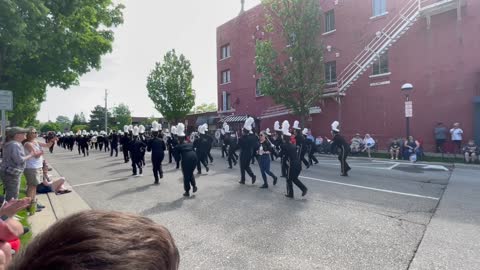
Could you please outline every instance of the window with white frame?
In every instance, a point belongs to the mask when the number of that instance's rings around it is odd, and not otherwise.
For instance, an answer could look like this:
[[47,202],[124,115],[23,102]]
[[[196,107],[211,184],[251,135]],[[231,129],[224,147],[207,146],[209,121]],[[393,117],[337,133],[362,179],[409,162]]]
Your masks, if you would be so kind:
[[327,84],[330,83],[334,83],[337,81],[336,68],[336,61],[331,61],[333,62],[329,62],[325,63],[325,81]]
[[223,84],[230,83],[231,81],[231,74],[230,70],[224,70],[226,71],[222,71],[221,76],[221,83]]
[[231,53],[230,44],[228,44],[221,47],[221,59],[225,59],[230,57],[231,55]]
[[257,79],[256,82],[256,96],[258,97],[263,96],[260,85],[260,79]]
[[325,32],[329,32],[335,30],[335,16],[334,11],[333,9],[325,13]]
[[230,95],[230,94],[225,91],[223,91],[222,96],[223,100],[223,104],[222,105],[223,111],[227,111],[231,110]]
[[378,60],[374,62],[373,67],[373,75],[377,75],[384,74],[389,72],[389,66],[388,55],[389,54],[385,53],[381,55]]
[[386,5],[386,1],[388,0],[372,0],[373,14],[374,18],[376,16],[380,16],[386,13],[387,12]]

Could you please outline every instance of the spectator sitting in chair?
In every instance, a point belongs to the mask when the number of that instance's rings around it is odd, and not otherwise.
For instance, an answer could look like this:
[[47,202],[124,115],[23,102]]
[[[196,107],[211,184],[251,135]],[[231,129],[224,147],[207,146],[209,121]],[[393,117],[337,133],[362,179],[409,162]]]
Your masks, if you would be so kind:
[[350,148],[351,148],[351,152],[352,154],[361,152],[363,147],[364,142],[361,137],[359,133],[358,133],[352,138]]
[[375,140],[369,135],[371,134],[366,134],[364,139],[363,141],[364,147],[363,151],[368,153],[368,157],[371,158],[371,150],[374,148],[375,144]]
[[393,139],[392,142],[389,147],[389,151],[391,155],[391,159],[394,160],[392,159],[398,160],[399,155],[401,147],[399,140],[395,139]]
[[421,155],[420,145],[419,141],[415,140],[413,136],[409,136],[407,141],[405,141],[404,146],[404,159],[407,160],[416,161],[418,156]]
[[465,162],[468,163],[475,163],[477,159],[477,155],[479,151],[479,149],[478,147],[473,140],[469,140],[467,145],[464,146],[463,150],[465,157]]

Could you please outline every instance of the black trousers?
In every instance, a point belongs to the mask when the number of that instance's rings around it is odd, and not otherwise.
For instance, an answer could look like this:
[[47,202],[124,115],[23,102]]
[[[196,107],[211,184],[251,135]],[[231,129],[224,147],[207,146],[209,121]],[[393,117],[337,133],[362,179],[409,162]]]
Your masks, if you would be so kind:
[[137,167],[138,169],[139,174],[143,174],[142,163],[141,158],[137,158],[139,157],[135,158],[132,158],[132,171],[133,175],[137,175]]
[[210,152],[210,149],[207,153],[208,158],[210,161],[210,163],[213,163],[213,158]]
[[123,149],[124,161],[127,162],[129,161],[129,152],[126,146],[122,146]]
[[202,164],[207,170],[208,166],[208,161],[207,159],[208,153],[198,151],[197,153],[196,151],[197,157],[197,173],[201,174],[202,169],[201,166]]
[[80,145],[76,146],[78,147],[78,154],[81,155],[81,151],[82,147]]
[[173,151],[174,150],[169,148],[168,151],[169,159],[169,163],[172,163]]
[[164,158],[163,154],[162,156],[152,156],[152,160],[153,173],[155,180],[155,182],[159,182],[159,178],[163,178],[162,162]]
[[115,157],[119,156],[118,155],[118,145],[112,145],[110,152],[110,156],[113,156],[113,152],[115,151]]
[[309,150],[309,154],[308,156],[310,165],[313,165],[313,162],[318,163],[318,161],[314,155],[315,153],[315,151],[311,150],[310,152]]
[[348,152],[346,151],[342,148],[339,153],[338,158],[338,159],[340,162],[341,168],[341,172],[342,174],[346,174],[351,169],[346,160],[348,156]]
[[241,153],[240,158],[240,167],[241,177],[241,181],[245,182],[245,172],[247,172],[249,176],[253,179],[255,176],[253,172],[250,167],[250,163],[253,157],[249,155],[242,155]]
[[232,161],[234,165],[236,165],[238,158],[238,157],[235,152],[235,151],[232,150],[228,152],[228,161],[229,167],[232,167]]
[[183,162],[182,163],[182,172],[184,179],[184,188],[185,192],[189,192],[191,187],[195,187],[196,183],[194,173],[196,163],[198,163],[197,159],[194,159]]
[[226,145],[222,145],[221,150],[221,154],[223,159],[226,155],[228,158],[228,154]]
[[103,143],[98,143],[99,150],[102,151],[103,147]]
[[109,149],[110,151],[109,144],[108,142],[105,142],[105,151],[106,153]]
[[300,158],[304,165],[308,168],[310,165],[310,164],[305,157],[306,153],[307,152],[302,149],[302,151],[300,153]]
[[286,161],[286,159],[282,157],[281,160],[281,173],[282,175],[280,176],[285,177],[287,176],[288,167]]
[[81,149],[84,156],[86,155],[87,157],[89,154],[89,150],[88,145],[86,146],[82,146],[82,148]]
[[288,169],[287,182],[286,180],[287,195],[292,197],[294,196],[293,183],[303,192],[307,189],[306,187],[298,178],[300,174],[301,170],[301,166],[292,166],[294,167]]

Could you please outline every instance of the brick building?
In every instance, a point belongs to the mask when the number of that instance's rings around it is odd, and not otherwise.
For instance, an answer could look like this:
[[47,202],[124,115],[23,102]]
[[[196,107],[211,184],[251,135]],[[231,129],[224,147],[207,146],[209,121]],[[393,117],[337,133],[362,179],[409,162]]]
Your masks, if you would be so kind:
[[[329,135],[331,121],[340,120],[342,131],[348,139],[356,133],[370,133],[378,140],[381,148],[385,148],[391,138],[405,136],[405,96],[400,89],[404,83],[411,83],[415,88],[408,94],[413,103],[413,116],[410,120],[411,134],[422,141],[428,151],[434,146],[433,129],[439,120],[449,127],[455,122],[460,122],[464,132],[464,139],[475,138],[480,144],[480,15],[480,0],[321,0],[320,4],[324,13],[324,31],[322,35],[325,63],[325,98],[311,112],[310,120],[307,124],[315,135]],[[276,46],[286,46],[278,33],[270,35],[261,31],[265,21],[263,7],[258,5],[217,28],[218,88],[219,115],[237,119],[250,115],[255,117],[260,128],[273,128],[274,120],[296,120],[287,109],[274,103],[270,97],[261,95],[261,90],[256,88],[258,78],[254,61],[256,39],[271,38]]]

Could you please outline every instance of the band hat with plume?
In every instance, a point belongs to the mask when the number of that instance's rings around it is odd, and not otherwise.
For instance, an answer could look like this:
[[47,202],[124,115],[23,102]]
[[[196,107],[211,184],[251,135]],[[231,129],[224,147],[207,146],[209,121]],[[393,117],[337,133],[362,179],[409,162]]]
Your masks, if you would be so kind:
[[253,129],[252,125],[254,124],[254,119],[252,117],[248,117],[245,122],[244,125],[244,127],[243,128],[248,131],[252,131],[252,127]]
[[271,135],[270,130],[268,127],[265,131],[266,134],[270,136]]
[[289,122],[287,121],[289,120],[285,120],[282,124],[282,128],[281,130],[284,136],[291,136],[291,134],[289,130],[290,126]]
[[229,133],[230,132],[230,128],[228,124],[224,123],[223,129],[225,133]]
[[83,137],[84,136],[88,135],[87,131],[85,130],[83,130],[82,133]]
[[274,124],[274,130],[277,131],[282,131],[280,125],[279,121],[276,121]]
[[129,131],[133,131],[133,127],[134,129],[133,125],[129,125],[128,128]]
[[183,123],[179,123],[176,128],[176,130],[177,136],[181,137],[185,137],[186,136],[185,133],[185,125]]
[[173,135],[177,135],[177,127],[176,126],[172,126],[171,129],[171,134]]
[[208,131],[208,125],[206,122],[205,124],[203,124],[205,132],[206,131]]
[[139,134],[139,127],[138,126],[134,126],[133,129],[132,133],[133,131],[133,136],[138,136]]
[[337,121],[334,121],[331,125],[332,131],[339,132],[340,132],[339,125],[341,124]]
[[293,125],[293,129],[300,130],[302,129],[299,127],[299,121],[297,120],[295,120]]
[[145,127],[142,125],[140,125],[139,128],[139,132],[140,134],[144,134],[145,132]]
[[152,128],[151,130],[152,132],[156,132],[161,131],[162,127],[163,126],[156,121],[153,121],[152,124]]
[[197,130],[199,130],[197,131],[201,134],[205,134],[205,126],[204,125],[200,125]]
[[128,125],[124,125],[123,129],[124,133],[128,133],[129,129],[129,126]]
[[308,133],[308,129],[306,128],[304,128],[302,132],[303,135],[307,135]]

